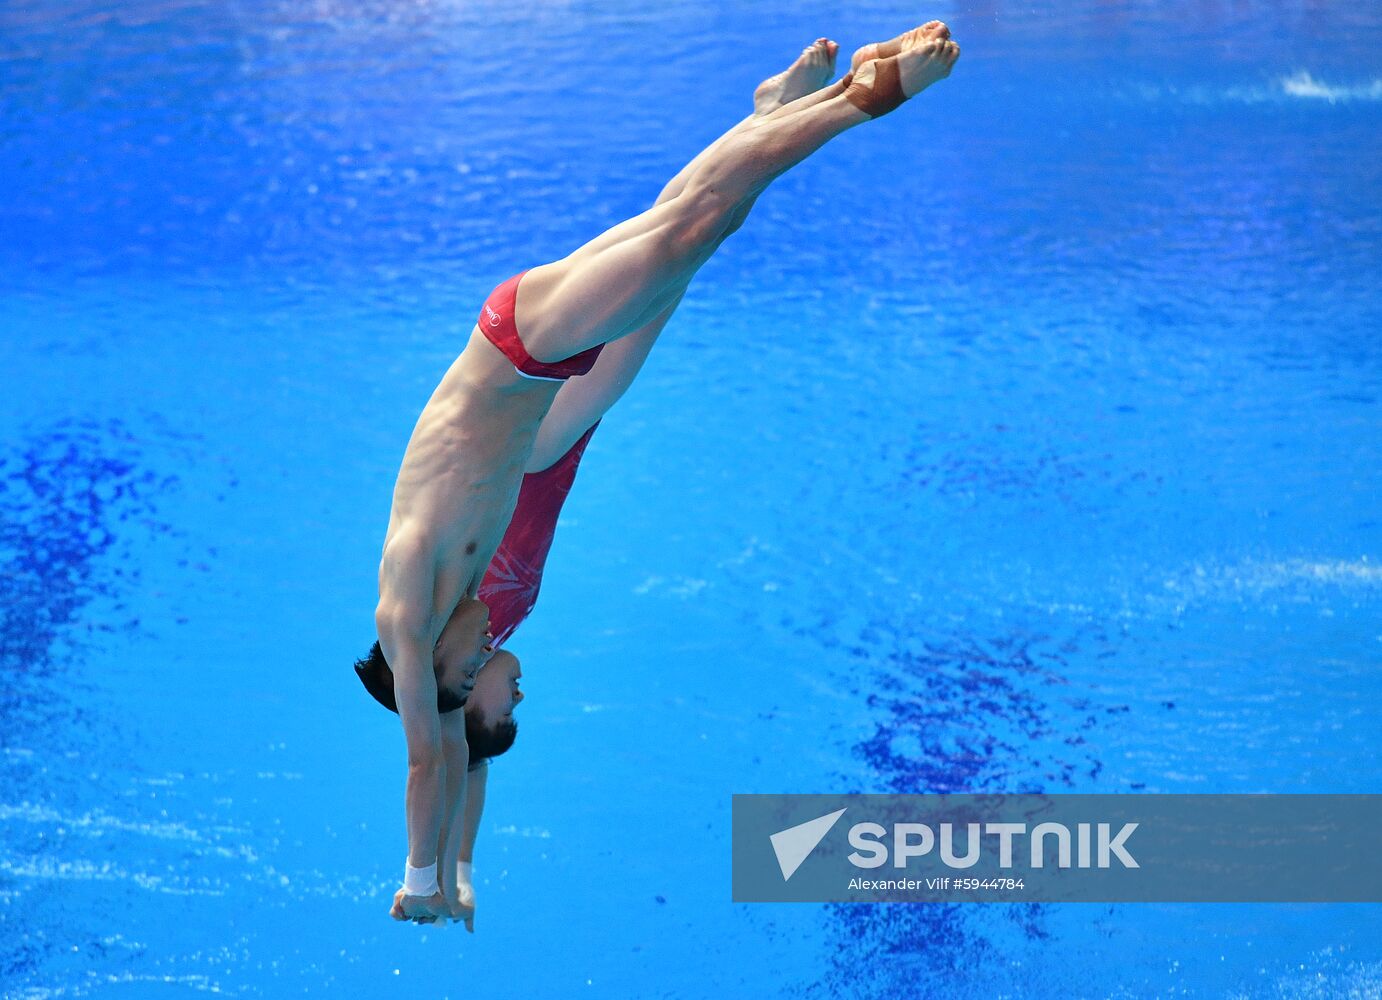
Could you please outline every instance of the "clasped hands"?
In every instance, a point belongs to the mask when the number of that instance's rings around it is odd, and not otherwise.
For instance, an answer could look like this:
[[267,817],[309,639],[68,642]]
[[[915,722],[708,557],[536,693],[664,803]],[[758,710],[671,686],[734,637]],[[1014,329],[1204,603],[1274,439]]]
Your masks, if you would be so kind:
[[468,883],[462,883],[455,887],[426,896],[409,895],[401,887],[395,894],[389,915],[396,920],[443,926],[448,922],[464,922],[467,930],[473,933],[475,906],[473,887]]

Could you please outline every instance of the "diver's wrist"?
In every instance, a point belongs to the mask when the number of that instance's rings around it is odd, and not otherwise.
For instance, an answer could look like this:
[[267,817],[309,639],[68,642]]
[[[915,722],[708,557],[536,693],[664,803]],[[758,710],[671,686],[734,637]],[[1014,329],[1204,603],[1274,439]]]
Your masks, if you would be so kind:
[[429,897],[435,895],[440,891],[437,879],[437,865],[435,861],[430,865],[422,867],[414,867],[409,861],[405,861],[405,875],[403,883],[403,889],[406,895]]

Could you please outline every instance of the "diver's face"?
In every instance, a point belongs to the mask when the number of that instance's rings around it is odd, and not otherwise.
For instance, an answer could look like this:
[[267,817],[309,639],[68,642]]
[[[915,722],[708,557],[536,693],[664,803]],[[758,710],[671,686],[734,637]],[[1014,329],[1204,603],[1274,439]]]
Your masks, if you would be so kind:
[[434,647],[434,670],[439,689],[447,689],[464,698],[475,684],[475,677],[493,653],[488,610],[482,601],[467,597],[456,608]]
[[512,720],[514,709],[525,697],[519,686],[519,679],[522,675],[520,662],[513,654],[502,649],[495,652],[475,678],[473,690],[465,707],[465,711],[478,713],[477,717],[488,726]]

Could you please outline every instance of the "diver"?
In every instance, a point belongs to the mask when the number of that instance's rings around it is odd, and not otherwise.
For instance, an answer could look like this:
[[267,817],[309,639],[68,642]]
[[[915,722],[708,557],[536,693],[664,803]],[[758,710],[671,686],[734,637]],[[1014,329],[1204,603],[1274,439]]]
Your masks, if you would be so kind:
[[763,82],[754,92],[755,111],[696,156],[665,188],[652,208],[615,226],[563,259],[521,272],[498,286],[485,301],[467,342],[423,409],[401,460],[379,570],[378,641],[355,670],[375,699],[400,715],[407,746],[406,813],[408,848],[404,879],[389,911],[395,919],[430,923],[452,917],[474,927],[470,863],[485,787],[484,761],[508,749],[517,733],[512,711],[521,700],[519,660],[500,646],[533,607],[556,520],[594,426],[630,385],[701,265],[744,223],[756,199],[773,180],[839,134],[887,113],[950,73],[960,52],[944,23],[933,21],[885,42],[866,45],[854,53],[849,74],[827,87],[839,46],[823,38],[814,43],[785,71]]

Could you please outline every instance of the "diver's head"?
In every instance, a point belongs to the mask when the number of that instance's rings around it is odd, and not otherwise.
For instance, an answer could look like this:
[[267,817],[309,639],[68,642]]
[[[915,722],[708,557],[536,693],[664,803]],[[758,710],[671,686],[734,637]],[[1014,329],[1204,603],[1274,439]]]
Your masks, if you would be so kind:
[[457,605],[438,639],[433,652],[433,664],[440,702],[443,691],[452,694],[462,705],[466,702],[479,672],[494,652],[491,642],[493,637],[489,630],[489,613],[486,605],[476,598],[463,598]]
[[502,648],[494,653],[474,678],[474,686],[465,707],[466,733],[472,767],[483,760],[500,755],[510,749],[516,737],[517,727],[513,710],[525,697],[519,686],[521,667],[517,657]]
[[[487,608],[481,601],[466,597],[457,606],[433,649],[433,666],[438,692],[438,713],[458,710],[465,705],[480,669],[493,653]],[[382,705],[391,711],[397,712],[393,674],[379,644],[376,640],[365,658],[356,662],[355,670],[369,693]]]

